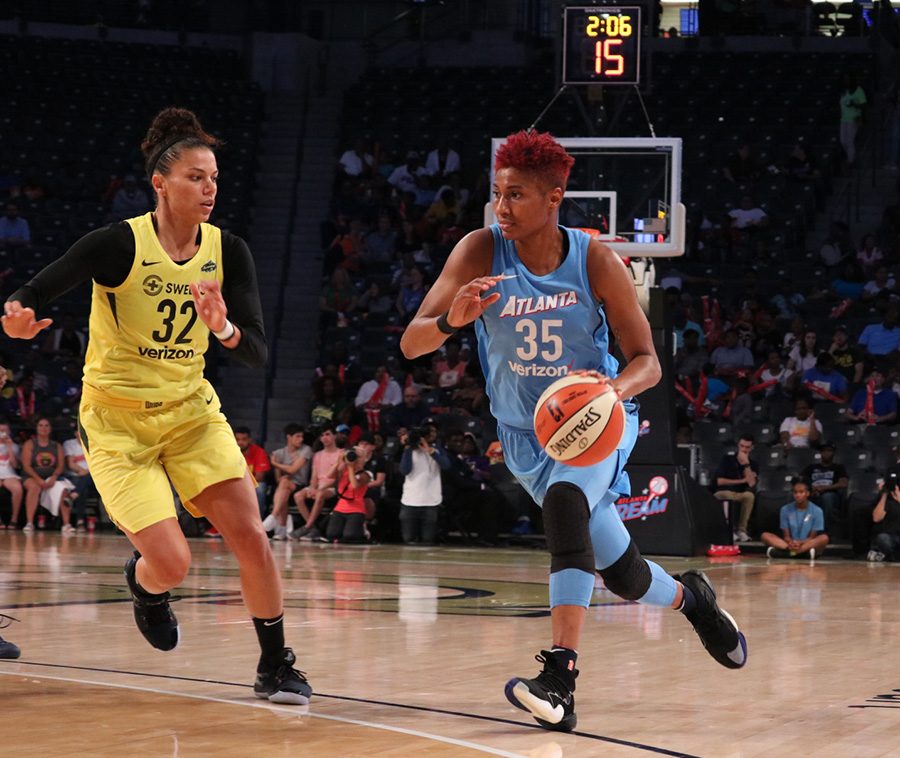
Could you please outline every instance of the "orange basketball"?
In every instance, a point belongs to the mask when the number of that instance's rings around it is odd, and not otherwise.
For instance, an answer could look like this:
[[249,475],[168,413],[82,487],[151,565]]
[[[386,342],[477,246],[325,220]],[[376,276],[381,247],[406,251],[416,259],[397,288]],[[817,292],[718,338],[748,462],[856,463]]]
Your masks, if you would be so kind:
[[557,380],[544,391],[535,408],[534,425],[538,441],[551,458],[571,466],[588,466],[601,462],[613,453],[623,438],[625,426],[625,410],[616,393],[606,380],[586,375],[571,375]]

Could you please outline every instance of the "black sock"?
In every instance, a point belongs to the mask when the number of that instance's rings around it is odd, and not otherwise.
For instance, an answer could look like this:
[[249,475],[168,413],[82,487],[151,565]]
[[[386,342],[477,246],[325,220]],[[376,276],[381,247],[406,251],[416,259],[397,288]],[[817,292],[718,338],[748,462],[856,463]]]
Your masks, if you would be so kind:
[[574,670],[578,655],[577,651],[575,650],[559,646],[553,646],[550,651],[563,665],[563,668],[569,671]]
[[692,591],[686,586],[682,584],[683,594],[682,604],[676,609],[686,615],[690,614],[696,608],[697,604],[696,597]]
[[262,619],[254,617],[253,621],[261,649],[261,654],[257,670],[262,671],[272,669],[281,663],[283,659],[284,641],[283,613],[274,619]]

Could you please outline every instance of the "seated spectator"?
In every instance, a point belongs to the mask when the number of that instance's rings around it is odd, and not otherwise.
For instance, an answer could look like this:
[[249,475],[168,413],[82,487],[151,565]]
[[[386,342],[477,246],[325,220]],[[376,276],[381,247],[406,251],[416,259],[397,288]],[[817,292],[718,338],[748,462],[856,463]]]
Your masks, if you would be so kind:
[[9,424],[3,420],[0,424],[0,485],[10,493],[12,504],[11,520],[8,525],[4,525],[0,528],[16,529],[17,527],[24,493],[20,476],[17,471],[19,464],[19,447],[12,438]]
[[862,381],[863,371],[863,362],[858,349],[849,343],[847,328],[843,326],[837,326],[834,331],[832,340],[829,350],[834,359],[835,370],[843,374],[848,383],[857,384]]
[[771,397],[778,394],[783,394],[792,389],[794,372],[784,366],[781,355],[778,351],[773,350],[768,353],[767,360],[765,366],[759,375],[760,383],[764,383],[775,382],[765,389],[765,397]]
[[675,372],[679,376],[688,376],[692,377],[700,373],[705,365],[710,359],[705,349],[700,346],[699,334],[697,330],[691,328],[684,331],[683,336],[683,345],[676,350],[674,361]]
[[876,368],[871,371],[866,386],[858,390],[851,400],[846,416],[849,421],[870,424],[890,424],[897,420],[898,397],[891,389],[885,386],[885,376],[883,368]]
[[251,436],[251,430],[245,426],[234,427],[235,439],[244,456],[248,469],[256,482],[256,492],[261,520],[265,519],[267,514],[267,480],[272,469],[268,456],[262,447],[253,443]]
[[873,279],[866,282],[863,289],[862,299],[865,301],[870,300],[874,300],[880,295],[885,294],[889,296],[896,293],[896,281],[890,274],[888,268],[883,265],[879,265],[875,270]]
[[[88,497],[100,498],[89,471],[89,467],[84,452],[80,426],[75,424],[75,437],[68,440],[63,444],[63,451],[65,455],[67,478],[74,488],[67,495],[74,511],[76,531],[84,531],[85,525],[88,520],[86,509]],[[92,521],[87,526],[93,531]]]
[[682,348],[684,340],[684,333],[688,330],[694,330],[697,334],[697,344],[701,346],[705,345],[705,337],[701,326],[688,318],[688,312],[683,308],[679,307],[673,315],[673,329],[676,349]]
[[147,193],[139,186],[134,175],[125,175],[123,184],[115,193],[112,200],[110,221],[117,221],[143,215],[153,208]]
[[31,240],[31,232],[29,222],[20,216],[18,206],[14,203],[7,203],[6,208],[6,214],[0,218],[0,250],[5,250],[13,252],[29,247]]
[[853,256],[853,245],[847,224],[841,221],[833,221],[828,235],[824,241],[820,251],[820,257],[824,265],[829,268],[836,268],[848,260]]
[[834,357],[828,352],[823,351],[818,355],[815,367],[805,371],[802,376],[802,384],[816,396],[825,401],[835,402],[843,404],[847,402],[848,386],[846,378],[834,368]]
[[272,512],[264,524],[266,531],[272,531],[274,540],[288,540],[293,530],[288,511],[289,500],[298,490],[302,491],[310,482],[310,462],[313,457],[311,448],[304,443],[305,430],[297,423],[288,423],[284,429],[286,445],[274,451],[271,456],[271,466],[275,473],[276,487],[273,496]]
[[848,475],[844,466],[834,462],[835,446],[832,441],[824,441],[820,447],[821,461],[813,463],[806,467],[800,476],[811,484],[811,495],[815,501],[823,510],[828,533],[834,535],[842,517],[844,498],[847,492],[848,484]]
[[24,483],[25,493],[26,519],[25,532],[33,532],[35,516],[39,505],[50,512],[52,516],[62,515],[63,526],[62,530],[64,535],[73,534],[75,530],[71,523],[71,509],[65,497],[72,486],[68,480],[62,477],[65,465],[65,458],[62,446],[52,438],[52,426],[48,418],[39,418],[36,423],[35,435],[26,441],[22,450],[22,468],[27,477]]
[[796,346],[802,343],[804,335],[807,331],[806,323],[802,316],[798,314],[793,317],[788,331],[784,335],[782,346],[783,352],[786,354],[790,353]]
[[[307,541],[318,541],[322,536],[315,524],[327,501],[336,496],[336,484],[333,472],[344,451],[337,446],[337,437],[335,429],[326,425],[321,431],[319,441],[323,447],[313,455],[311,472],[308,486],[294,493],[293,498],[298,509],[305,522],[297,534],[297,539]],[[307,500],[312,500],[313,504],[311,510],[307,504]]]
[[426,213],[425,218],[426,222],[431,226],[433,230],[441,224],[451,215],[456,216],[459,212],[459,208],[455,194],[452,189],[444,189],[429,207]]
[[755,490],[758,480],[759,464],[750,457],[754,446],[754,437],[747,433],[739,438],[737,453],[723,455],[715,472],[715,481],[716,489],[713,495],[719,500],[736,502],[741,506],[734,534],[734,541],[739,542],[748,542],[751,538],[748,532],[748,526],[755,502]]
[[334,325],[339,322],[339,314],[346,314],[355,310],[357,303],[357,293],[348,273],[345,269],[339,267],[334,269],[328,284],[322,288],[319,300],[324,327]]
[[388,263],[392,261],[397,249],[398,234],[388,214],[382,214],[378,217],[377,228],[366,236],[366,261],[374,263]]
[[74,314],[67,312],[61,318],[52,328],[47,331],[42,347],[42,353],[54,358],[58,356],[64,357],[83,358],[86,349],[87,337],[83,330],[76,328]]
[[376,518],[378,509],[383,497],[388,471],[388,462],[383,454],[384,438],[381,434],[374,434],[366,432],[361,435],[356,445],[357,450],[364,458],[364,469],[369,475],[365,498],[366,512],[366,520],[371,521]]
[[362,220],[354,217],[349,221],[349,225],[340,226],[335,237],[330,243],[325,254],[324,271],[332,271],[336,268],[342,268],[351,273],[355,274],[361,271],[366,254],[366,237],[364,224]]
[[429,152],[426,157],[425,168],[425,174],[437,181],[444,181],[445,178],[458,173],[461,168],[461,160],[458,152],[450,147],[446,139],[441,139],[437,147]]
[[424,299],[427,291],[422,270],[415,266],[409,269],[400,288],[396,301],[396,309],[405,323],[412,319]]
[[802,140],[798,140],[794,144],[785,164],[784,171],[789,178],[804,181],[817,178],[821,175],[816,167],[816,163],[807,146]]
[[67,360],[63,367],[63,374],[55,380],[53,394],[56,409],[67,408],[77,415],[77,409],[80,402],[82,391],[82,381],[83,363],[76,360]]
[[374,432],[380,430],[382,413],[388,412],[402,402],[402,393],[400,387],[390,374],[386,366],[382,365],[376,368],[373,378],[361,385],[353,404],[365,413],[368,430]]
[[425,420],[430,414],[430,410],[422,401],[420,392],[415,385],[406,385],[403,391],[403,402],[392,409],[390,416],[390,428],[394,431],[416,428],[422,425]]
[[379,283],[373,280],[359,298],[358,303],[358,310],[365,313],[382,314],[387,314],[391,312],[394,304],[393,299],[383,292]]
[[817,335],[815,331],[811,329],[807,329],[804,333],[801,341],[795,344],[789,352],[787,364],[788,368],[802,376],[807,370],[816,366],[819,350],[817,344]]
[[832,294],[836,297],[853,301],[858,301],[862,298],[865,285],[865,276],[859,264],[854,260],[850,260],[845,262],[839,275],[832,279],[829,285]]
[[461,344],[459,338],[451,336],[445,341],[443,355],[436,353],[432,368],[432,386],[436,386],[442,389],[452,389],[458,386],[466,371],[467,363],[460,358]]
[[867,560],[872,562],[893,561],[900,559],[900,481],[896,476],[887,480],[874,509],[872,513],[872,520],[874,525],[870,549],[867,555]]
[[817,444],[823,431],[822,424],[816,419],[809,402],[806,398],[800,397],[795,402],[794,415],[785,419],[780,426],[780,439],[785,449],[796,448],[807,448]]
[[824,514],[821,508],[810,502],[810,488],[808,482],[802,479],[794,482],[792,489],[794,501],[782,507],[780,513],[780,522],[781,536],[768,532],[763,532],[761,539],[768,547],[766,555],[771,558],[782,558],[802,556],[807,553],[812,561],[823,554],[829,540],[825,530]]
[[731,220],[731,225],[732,229],[741,231],[758,229],[764,227],[768,224],[768,216],[764,210],[758,206],[750,195],[745,195],[741,197],[740,206],[729,211],[728,215]]
[[503,500],[491,485],[490,464],[486,456],[480,454],[474,435],[455,431],[448,435],[447,448],[450,465],[442,474],[442,482],[445,508],[465,526],[466,531],[478,533],[479,543],[496,545]]
[[312,407],[310,411],[310,423],[314,426],[320,426],[324,424],[337,424],[348,402],[344,396],[344,390],[343,385],[339,379],[333,376],[325,375],[316,378],[313,383],[312,392]]
[[423,167],[418,153],[414,151],[408,151],[405,164],[397,166],[386,181],[399,192],[412,193],[418,199],[421,186],[424,186],[426,171]]
[[367,150],[365,141],[360,139],[355,142],[354,147],[343,152],[338,161],[338,168],[339,172],[348,177],[357,178],[370,174],[375,162],[374,158]]
[[870,233],[865,235],[856,254],[856,259],[862,267],[865,275],[869,276],[875,274],[881,263],[884,257],[882,252],[876,243],[877,241],[875,235]]
[[900,348],[900,326],[898,326],[898,316],[900,312],[896,305],[891,305],[886,311],[882,322],[866,326],[860,336],[858,342],[871,356],[881,356],[886,355]]
[[365,451],[350,449],[343,451],[331,472],[336,482],[338,500],[327,521],[325,539],[328,542],[359,543],[365,541],[366,497],[371,476],[364,468],[366,460]]
[[402,490],[400,518],[403,542],[407,544],[417,544],[432,545],[436,543],[438,522],[438,509],[443,499],[441,476],[440,472],[449,468],[450,462],[445,452],[418,428],[409,432],[401,441],[404,447],[400,465],[400,472],[404,477]]
[[713,351],[710,359],[714,367],[716,376],[732,376],[743,370],[753,369],[753,356],[749,349],[738,344],[738,332],[734,329],[728,329],[724,336],[724,344]]
[[730,156],[723,170],[723,174],[728,181],[735,184],[752,183],[761,176],[762,170],[756,158],[753,154],[751,146],[745,142],[740,145],[735,153]]
[[482,381],[480,369],[470,364],[463,375],[458,387],[452,391],[450,400],[453,411],[463,415],[477,417],[481,416],[488,406],[488,399]]

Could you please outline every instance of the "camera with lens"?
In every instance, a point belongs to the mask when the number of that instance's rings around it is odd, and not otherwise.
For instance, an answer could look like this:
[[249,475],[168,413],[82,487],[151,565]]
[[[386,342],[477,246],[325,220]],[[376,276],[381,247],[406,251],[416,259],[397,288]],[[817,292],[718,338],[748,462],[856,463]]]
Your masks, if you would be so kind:
[[344,456],[345,460],[349,463],[353,463],[359,458],[359,454],[354,449],[350,449],[345,452]]
[[412,448],[417,448],[421,446],[421,442],[427,435],[427,430],[422,428],[411,428],[408,433],[406,444]]

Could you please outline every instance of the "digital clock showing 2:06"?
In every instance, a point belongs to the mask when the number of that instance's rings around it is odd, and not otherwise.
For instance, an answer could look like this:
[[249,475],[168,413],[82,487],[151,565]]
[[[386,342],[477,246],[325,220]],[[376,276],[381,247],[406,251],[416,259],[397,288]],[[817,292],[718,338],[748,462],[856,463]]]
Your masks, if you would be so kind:
[[563,67],[562,84],[638,84],[640,76],[640,41],[641,31],[639,7],[599,6],[568,6],[564,11]]

